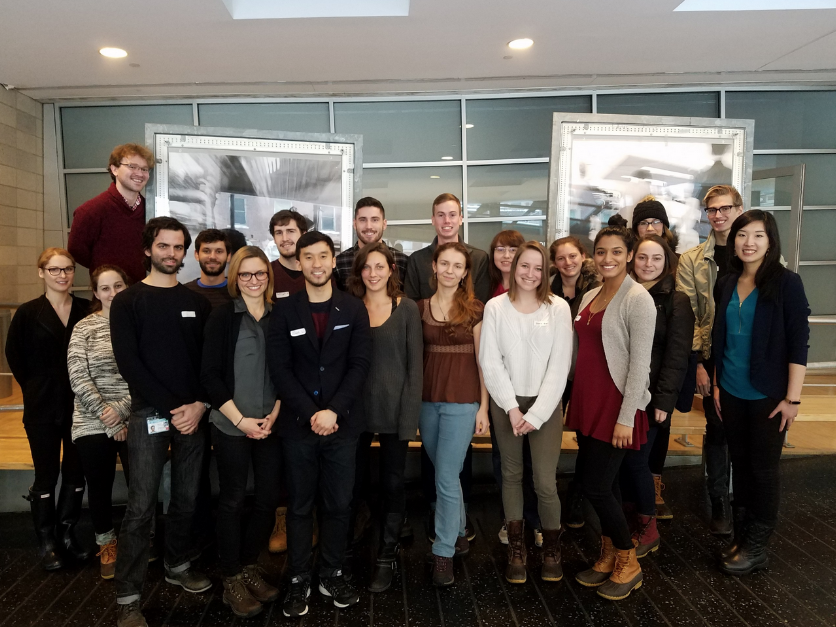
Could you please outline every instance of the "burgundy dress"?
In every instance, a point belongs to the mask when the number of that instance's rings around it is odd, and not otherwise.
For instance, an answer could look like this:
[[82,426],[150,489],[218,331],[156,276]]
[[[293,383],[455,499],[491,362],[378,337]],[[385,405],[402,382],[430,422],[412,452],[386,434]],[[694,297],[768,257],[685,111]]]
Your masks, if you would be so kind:
[[[579,315],[574,324],[578,339],[578,350],[572,394],[566,422],[566,429],[578,431],[582,434],[607,442],[611,442],[623,400],[623,396],[611,378],[607,364],[602,337],[602,321],[606,310],[599,312],[589,322],[589,304]],[[637,450],[647,441],[648,421],[645,410],[637,410],[633,430],[633,443],[629,448]]]

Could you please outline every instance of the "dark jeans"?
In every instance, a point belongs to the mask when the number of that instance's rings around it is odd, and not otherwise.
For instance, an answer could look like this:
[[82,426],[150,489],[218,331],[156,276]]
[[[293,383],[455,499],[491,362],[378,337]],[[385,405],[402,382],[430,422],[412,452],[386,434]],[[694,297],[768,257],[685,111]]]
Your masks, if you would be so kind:
[[[84,485],[84,477],[81,464],[77,450],[71,439],[71,419],[59,425],[53,424],[23,425],[29,444],[35,470],[35,477],[32,490],[38,492],[50,492],[54,490],[61,474],[64,484],[76,486]],[[63,460],[61,455],[62,443],[64,451]]]
[[331,577],[343,566],[354,482],[357,437],[343,437],[336,434],[328,436],[318,436],[311,431],[299,439],[281,438],[289,500],[287,515],[288,563],[288,577],[301,576],[309,579],[312,566],[313,507],[316,503],[319,507],[319,548],[320,554],[319,577]]
[[[242,567],[256,564],[260,553],[267,545],[274,524],[275,512],[279,499],[282,464],[281,439],[275,432],[263,440],[257,440],[242,436],[228,436],[212,424],[211,435],[217,460],[220,489],[217,522],[217,535],[221,570],[224,576],[231,577],[241,572]],[[250,467],[252,467],[254,480],[254,506],[243,534],[242,516]]]
[[[421,452],[421,475],[422,489],[425,497],[430,504],[434,506],[437,500],[436,486],[435,481],[435,468],[424,447],[422,445]],[[466,453],[463,464],[463,468],[459,476],[465,507],[469,501],[472,487],[472,446],[469,446]]]
[[116,441],[103,432],[78,438],[75,443],[81,462],[88,487],[88,500],[94,531],[98,537],[114,530],[112,510],[112,491],[116,473],[116,459],[117,453],[121,459],[126,482],[129,478],[129,466],[127,441]]
[[647,434],[647,442],[638,450],[626,449],[620,471],[620,487],[624,501],[635,503],[637,512],[646,516],[655,516],[655,487],[653,477],[649,465],[649,457],[653,449],[655,440],[663,435],[659,427],[651,427]]
[[[703,397],[703,406],[706,419],[706,433],[704,439],[704,452],[707,480],[707,488],[709,496],[712,500],[729,497],[729,476],[730,464],[724,424],[717,414],[714,406],[713,395]],[[712,361],[703,363],[710,379],[713,377],[714,367]]]
[[182,571],[189,567],[189,554],[193,547],[191,527],[203,458],[208,453],[205,449],[205,439],[201,431],[209,427],[204,415],[197,433],[184,435],[171,425],[169,432],[148,434],[146,418],[155,411],[147,408],[132,412],[128,434],[128,452],[131,475],[126,512],[122,522],[115,577],[118,602],[129,603],[140,596],[148,565],[149,543],[163,469],[171,450],[171,498],[167,516],[165,539],[165,564],[174,571]]
[[[384,516],[389,513],[405,515],[406,501],[404,483],[404,477],[409,441],[399,439],[398,434],[378,434],[379,450],[379,475],[383,499],[382,512]],[[356,457],[355,482],[353,496],[352,510],[354,511],[358,504],[368,498],[370,478],[370,451],[374,433],[364,432],[358,438]],[[350,535],[354,531],[349,529]]]
[[198,433],[205,438],[205,445],[207,453],[204,457],[201,467],[201,473],[192,526],[192,532],[196,542],[203,543],[213,535],[212,514],[212,495],[210,473],[210,469],[212,457],[209,453],[212,446],[212,430],[208,428]]
[[774,525],[777,519],[780,497],[779,463],[782,451],[785,432],[780,430],[781,414],[768,418],[780,401],[774,399],[746,400],[735,397],[721,388],[720,393],[721,409],[734,471],[734,503],[746,508],[756,520]]
[[[652,475],[661,475],[664,468],[668,451],[670,438],[670,415],[665,423],[651,427],[650,431],[656,431],[654,438],[653,445],[649,452],[648,464]],[[654,420],[649,410],[648,415],[649,420]],[[648,433],[649,438],[651,433]]]
[[610,443],[577,433],[579,456],[583,463],[581,470],[583,493],[593,507],[601,522],[602,535],[611,538],[614,546],[621,551],[633,548],[630,531],[622,508],[619,481],[619,470],[625,455],[625,449],[617,449]]
[[[534,485],[531,452],[527,434],[523,439],[523,518],[529,527],[535,529],[541,529],[541,523],[538,510],[538,502]],[[491,456],[494,477],[498,487],[500,503],[502,503],[502,474],[501,455],[496,438],[492,413],[489,413],[491,443],[492,447]],[[500,505],[501,509],[501,519],[505,519],[504,506]]]

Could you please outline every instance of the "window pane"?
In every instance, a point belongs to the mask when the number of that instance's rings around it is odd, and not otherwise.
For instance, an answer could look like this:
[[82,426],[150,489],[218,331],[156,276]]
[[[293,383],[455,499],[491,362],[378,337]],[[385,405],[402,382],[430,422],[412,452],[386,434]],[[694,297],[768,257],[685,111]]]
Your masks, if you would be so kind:
[[788,257],[788,252],[790,244],[790,229],[791,211],[787,210],[769,210],[767,207],[762,209],[772,214],[776,221],[778,228],[780,240],[784,257]]
[[200,126],[297,132],[312,132],[327,133],[331,131],[328,103],[259,103],[257,104],[202,104],[198,106]]
[[459,101],[423,101],[419,102],[382,102],[334,103],[335,129],[338,134],[363,134],[363,163],[391,163],[425,161],[441,161],[443,157],[450,157],[454,160],[461,160],[461,114]]
[[813,315],[836,315],[836,292],[833,288],[836,283],[836,265],[829,266],[800,266],[799,273],[803,282],[806,295]]
[[[836,361],[836,325],[810,325],[810,336],[808,356],[808,363],[815,362],[832,362]],[[816,371],[812,371],[808,370],[808,374],[816,374]],[[804,392],[810,394],[810,388],[806,388]]]
[[836,261],[836,246],[834,246],[834,235],[836,235],[836,210],[808,210],[803,212],[802,221],[802,232],[800,258],[803,261]]
[[794,165],[801,163],[805,163],[804,205],[836,205],[836,178],[833,174],[836,169],[836,155],[817,155],[804,154],[800,155],[754,155],[754,170]]
[[468,160],[524,158],[550,157],[553,112],[591,113],[591,96],[566,96],[558,97],[470,100],[466,102]]
[[108,173],[102,172],[103,173],[80,174],[69,174],[65,175],[67,205],[68,217],[68,224],[71,225],[75,209],[88,200],[104,192],[111,184],[111,178]]
[[517,164],[486,166],[472,166],[468,168],[468,217],[517,217],[527,215],[546,215],[549,163]]
[[597,95],[597,113],[640,115],[702,117],[707,118],[719,118],[719,92],[689,92],[685,93],[620,94],[613,94]]
[[836,108],[836,91],[773,91],[768,92],[726,92],[726,118],[755,119],[754,149],[766,149],[836,148],[836,126],[833,122],[833,113]]
[[387,220],[403,220],[430,219],[432,214],[432,202],[441,193],[452,193],[461,199],[462,195],[462,177],[461,168],[457,166],[448,167],[404,168],[372,168],[363,170],[362,192],[363,196],[371,196],[381,201],[385,208]]
[[545,244],[545,221],[500,221],[496,222],[485,222],[469,223],[468,243],[473,246],[487,251],[494,236],[502,230],[516,230],[520,232],[526,241],[533,239]]
[[193,125],[193,111],[191,105],[130,105],[132,106],[83,107],[61,108],[61,117],[65,168],[83,168],[106,167],[111,153],[115,146],[126,143],[134,143],[145,145],[145,123]]
[[393,247],[403,252],[408,255],[415,251],[430,245],[436,236],[435,228],[430,224],[424,225],[389,225],[386,230],[383,238],[389,246]]

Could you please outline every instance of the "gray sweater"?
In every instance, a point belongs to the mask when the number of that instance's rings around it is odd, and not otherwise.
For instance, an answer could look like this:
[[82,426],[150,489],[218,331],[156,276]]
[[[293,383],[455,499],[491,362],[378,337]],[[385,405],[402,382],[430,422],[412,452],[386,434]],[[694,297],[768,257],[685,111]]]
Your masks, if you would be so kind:
[[423,339],[421,319],[416,302],[403,297],[390,317],[382,326],[371,328],[373,343],[371,365],[365,385],[366,432],[398,434],[400,440],[413,440],[416,436],[421,409],[423,378]]
[[[653,299],[645,288],[627,275],[616,294],[606,308],[602,321],[602,339],[609,372],[616,386],[624,397],[617,423],[629,427],[633,427],[636,411],[645,409],[651,398],[649,390],[649,378],[652,346],[655,331],[656,311]],[[600,286],[585,293],[578,312],[582,312],[600,291]],[[575,334],[574,360],[577,360],[577,334]]]

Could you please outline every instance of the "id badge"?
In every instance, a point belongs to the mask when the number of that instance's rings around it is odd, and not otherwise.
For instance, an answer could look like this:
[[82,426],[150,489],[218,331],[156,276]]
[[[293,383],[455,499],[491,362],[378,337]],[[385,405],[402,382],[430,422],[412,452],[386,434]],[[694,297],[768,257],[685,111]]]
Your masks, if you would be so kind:
[[170,428],[168,419],[167,419],[157,414],[147,417],[147,426],[149,434],[163,433],[169,431]]

